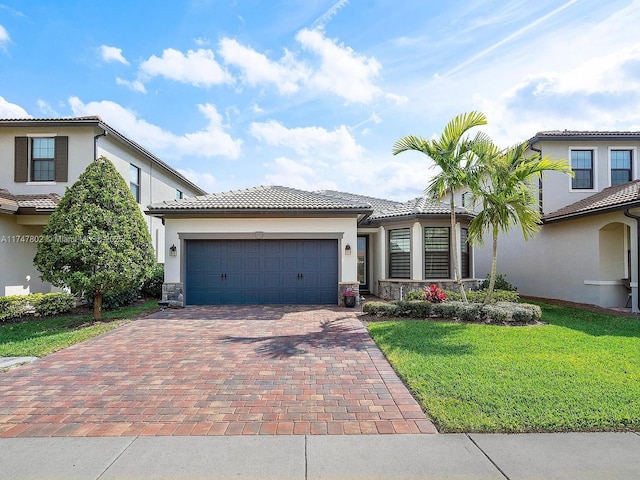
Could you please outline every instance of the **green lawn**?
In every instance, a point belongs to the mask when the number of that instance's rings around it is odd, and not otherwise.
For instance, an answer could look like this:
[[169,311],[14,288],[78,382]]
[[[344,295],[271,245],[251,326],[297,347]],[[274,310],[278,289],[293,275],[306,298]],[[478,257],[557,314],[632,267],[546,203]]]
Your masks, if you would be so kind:
[[640,430],[640,319],[597,313],[580,309],[541,303],[543,319],[548,325],[525,327],[509,327],[428,321],[371,322],[369,326],[370,333],[428,414],[443,432],[515,432]]
[[138,304],[123,308],[116,311],[103,312],[103,321],[95,324],[91,315],[80,315],[74,314],[64,315],[38,320],[31,320],[15,323],[0,323],[0,356],[33,356],[40,357],[82,341],[94,337],[117,327],[123,322],[131,319],[147,311],[157,308],[157,300],[151,300],[142,304]]

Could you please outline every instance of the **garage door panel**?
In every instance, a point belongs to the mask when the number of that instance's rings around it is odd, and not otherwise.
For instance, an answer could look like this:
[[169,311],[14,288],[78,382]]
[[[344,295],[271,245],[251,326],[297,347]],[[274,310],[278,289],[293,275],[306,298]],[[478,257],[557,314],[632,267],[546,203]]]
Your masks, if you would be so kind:
[[185,284],[186,304],[333,304],[337,301],[336,294],[338,263],[337,240],[187,240],[185,249],[186,275]]

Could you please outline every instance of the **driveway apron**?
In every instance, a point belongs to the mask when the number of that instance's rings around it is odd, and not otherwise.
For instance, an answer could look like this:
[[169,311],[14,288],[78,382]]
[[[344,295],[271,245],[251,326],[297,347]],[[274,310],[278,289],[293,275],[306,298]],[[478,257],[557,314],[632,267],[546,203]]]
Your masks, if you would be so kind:
[[436,433],[434,426],[426,417],[370,337],[354,311],[335,307],[315,306],[209,306],[165,310],[127,324],[108,333],[0,374],[0,437],[183,435],[303,434],[369,434]]

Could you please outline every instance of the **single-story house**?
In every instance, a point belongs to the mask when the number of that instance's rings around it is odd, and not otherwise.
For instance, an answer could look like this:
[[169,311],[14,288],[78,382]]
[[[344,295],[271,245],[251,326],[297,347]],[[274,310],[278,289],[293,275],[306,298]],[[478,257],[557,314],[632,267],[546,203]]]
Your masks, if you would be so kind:
[[449,206],[431,203],[423,196],[404,203],[335,191],[306,191],[280,186],[262,186],[252,188],[160,202],[150,205],[145,213],[161,218],[165,226],[165,279],[163,300],[179,305],[212,304],[333,304],[341,302],[341,289],[352,288],[386,298],[400,298],[404,292],[433,283],[451,285],[453,255],[459,255],[464,281],[475,285],[472,250],[466,241],[467,227],[474,214],[461,207],[457,213],[458,246],[451,246]]

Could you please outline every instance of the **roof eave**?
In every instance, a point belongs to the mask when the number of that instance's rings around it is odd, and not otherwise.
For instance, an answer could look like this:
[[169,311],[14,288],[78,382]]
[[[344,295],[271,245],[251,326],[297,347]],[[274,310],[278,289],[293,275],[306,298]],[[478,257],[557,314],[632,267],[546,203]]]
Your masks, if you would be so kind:
[[348,208],[324,209],[325,208],[309,209],[290,209],[286,208],[274,209],[248,209],[244,208],[230,209],[210,209],[186,208],[182,209],[170,208],[165,209],[161,208],[149,208],[144,212],[148,215],[157,217],[172,216],[232,216],[236,215],[241,216],[291,216],[320,215],[324,216],[337,215],[352,215],[371,214],[373,209]]
[[569,220],[577,218],[617,211],[621,211],[630,208],[635,208],[640,207],[640,200],[635,201],[613,206],[572,213],[549,218],[542,218],[542,224],[546,224]]
[[599,141],[603,140],[608,141],[618,141],[639,140],[640,137],[636,138],[626,135],[613,134],[609,135],[591,135],[587,134],[577,135],[546,135],[536,135],[528,140],[528,145],[531,146],[541,141]]

